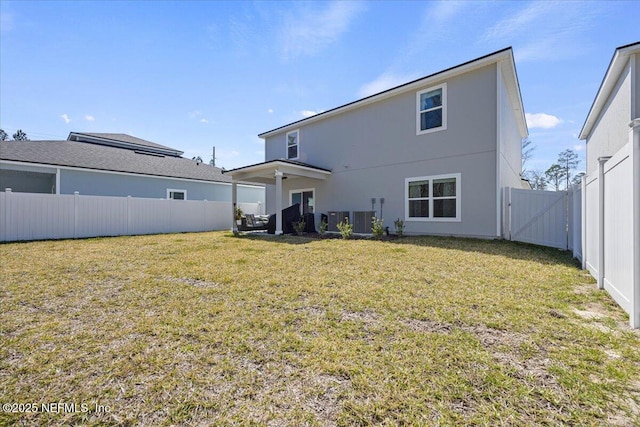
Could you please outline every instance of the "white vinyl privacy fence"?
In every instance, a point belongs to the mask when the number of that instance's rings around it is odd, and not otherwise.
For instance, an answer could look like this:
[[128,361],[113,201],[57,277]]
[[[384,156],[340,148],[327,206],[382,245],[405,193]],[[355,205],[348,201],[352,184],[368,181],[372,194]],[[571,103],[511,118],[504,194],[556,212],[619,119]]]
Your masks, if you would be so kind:
[[568,191],[544,191],[508,188],[505,195],[506,210],[505,227],[505,239],[523,242],[573,251],[574,258],[582,259],[582,235],[581,228],[582,220],[581,216],[582,208],[581,200],[582,190],[581,186],[575,186]]
[[[231,229],[233,220],[231,202],[213,201],[200,201],[78,195],[62,195],[6,192],[0,192],[0,241],[81,238],[103,236],[131,235],[224,230]],[[238,203],[245,213],[261,214],[262,206],[258,203]]]
[[599,170],[586,177],[583,181],[586,196],[583,202],[585,227],[583,229],[584,251],[583,265],[597,281],[599,288],[607,290],[615,300],[630,316],[630,325],[635,328],[640,327],[640,125],[634,130],[632,129],[629,143],[611,157],[599,159]]

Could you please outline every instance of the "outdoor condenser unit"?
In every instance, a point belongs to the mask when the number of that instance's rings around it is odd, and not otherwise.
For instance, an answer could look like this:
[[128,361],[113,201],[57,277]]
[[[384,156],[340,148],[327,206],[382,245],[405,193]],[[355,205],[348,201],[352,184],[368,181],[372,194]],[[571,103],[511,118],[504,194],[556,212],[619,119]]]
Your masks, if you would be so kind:
[[329,211],[328,214],[328,231],[338,232],[337,224],[342,221],[347,217],[351,223],[350,212],[348,211]]
[[354,227],[353,232],[363,234],[370,234],[372,231],[372,219],[375,215],[375,211],[354,211]]

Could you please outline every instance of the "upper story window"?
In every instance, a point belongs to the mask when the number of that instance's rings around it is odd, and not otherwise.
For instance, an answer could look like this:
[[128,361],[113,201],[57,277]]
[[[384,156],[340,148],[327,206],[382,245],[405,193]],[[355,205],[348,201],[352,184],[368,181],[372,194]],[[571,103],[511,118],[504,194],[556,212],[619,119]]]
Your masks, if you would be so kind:
[[422,134],[446,129],[446,83],[441,85],[420,91],[416,93],[417,117],[416,129],[418,135]]
[[287,159],[298,159],[299,155],[299,131],[295,130],[287,133],[286,136],[287,148],[286,146],[287,154]]
[[405,181],[406,192],[405,205],[406,214],[404,218],[408,221],[460,221],[461,216],[460,207],[461,195],[460,186],[461,174],[453,174],[449,175],[429,176],[422,177],[408,178]]

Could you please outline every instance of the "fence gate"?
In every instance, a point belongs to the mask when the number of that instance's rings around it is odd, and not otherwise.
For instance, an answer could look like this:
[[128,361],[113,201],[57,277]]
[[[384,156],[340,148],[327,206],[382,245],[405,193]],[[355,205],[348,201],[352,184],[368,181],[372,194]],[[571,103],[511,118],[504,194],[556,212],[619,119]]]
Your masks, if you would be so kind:
[[567,192],[553,191],[545,191],[509,188],[506,197],[508,212],[507,226],[505,230],[506,237],[511,240],[564,249],[568,249],[568,197]]

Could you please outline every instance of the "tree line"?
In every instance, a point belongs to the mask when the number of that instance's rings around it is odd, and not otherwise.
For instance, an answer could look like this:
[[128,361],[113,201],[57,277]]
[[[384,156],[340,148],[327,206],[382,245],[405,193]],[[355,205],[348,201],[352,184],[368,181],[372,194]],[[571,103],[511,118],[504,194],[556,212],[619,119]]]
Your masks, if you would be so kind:
[[[20,129],[18,129],[12,136],[13,140],[16,141],[29,141],[29,138],[28,138],[26,133]],[[8,140],[8,134],[2,129],[0,129],[0,141],[4,141]]]
[[528,181],[534,190],[545,190],[550,189],[558,191],[569,189],[572,186],[580,183],[584,173],[574,173],[580,163],[578,154],[570,149],[565,150],[558,154],[557,160],[545,171],[537,169],[526,170],[526,162],[531,158],[535,147],[531,146],[531,140],[525,139],[522,144],[522,177]]

